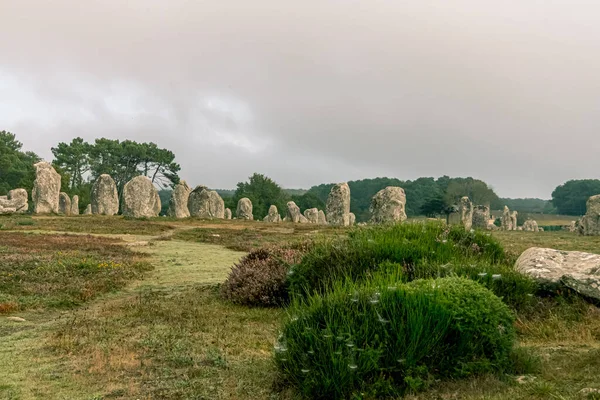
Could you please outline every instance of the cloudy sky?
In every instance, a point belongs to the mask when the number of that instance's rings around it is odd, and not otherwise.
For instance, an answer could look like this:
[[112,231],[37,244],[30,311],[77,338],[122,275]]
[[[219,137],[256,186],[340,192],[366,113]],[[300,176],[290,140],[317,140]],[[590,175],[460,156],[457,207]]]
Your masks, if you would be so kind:
[[190,183],[229,189],[255,171],[267,174],[286,187],[309,187],[315,184],[382,176],[412,179],[422,176],[472,176],[489,182],[502,197],[549,197],[553,187],[571,178],[600,178],[600,3],[596,0],[384,0],[210,0],[0,0],[0,129],[14,132],[27,148],[51,160],[50,147],[78,136],[92,141],[97,137],[151,141],[174,151],[182,167],[181,176]]

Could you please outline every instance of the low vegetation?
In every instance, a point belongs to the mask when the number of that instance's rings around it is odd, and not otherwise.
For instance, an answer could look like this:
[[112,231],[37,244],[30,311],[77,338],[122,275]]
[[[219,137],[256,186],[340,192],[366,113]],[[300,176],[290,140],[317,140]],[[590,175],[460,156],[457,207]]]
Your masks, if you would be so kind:
[[100,294],[119,289],[132,280],[140,277],[152,267],[141,256],[122,246],[120,240],[116,239],[77,235],[44,235],[10,232],[0,234],[0,314],[34,308],[69,308],[91,300]]

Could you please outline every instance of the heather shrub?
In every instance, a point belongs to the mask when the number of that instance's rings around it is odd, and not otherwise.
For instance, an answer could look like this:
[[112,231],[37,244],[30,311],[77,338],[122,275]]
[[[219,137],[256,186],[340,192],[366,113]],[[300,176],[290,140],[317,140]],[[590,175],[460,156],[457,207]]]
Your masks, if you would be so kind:
[[306,248],[306,244],[297,244],[292,247],[266,247],[251,252],[234,265],[227,279],[221,287],[221,293],[223,297],[237,304],[257,306],[274,306],[284,304],[288,298],[288,291],[286,287],[286,279],[290,265],[299,262]]
[[460,377],[487,372],[500,372],[511,368],[511,351],[515,337],[513,313],[497,296],[476,282],[462,278],[444,278],[433,280],[419,280],[406,284],[401,282],[401,277],[388,271],[359,283],[349,280],[335,283],[331,291],[323,295],[313,294],[303,298],[295,298],[288,310],[289,314],[275,348],[275,361],[285,380],[296,388],[301,395],[314,399],[348,398],[361,393],[368,397],[398,396],[410,391],[418,391],[438,379]]
[[501,245],[485,232],[469,232],[460,227],[450,227],[440,223],[416,223],[359,229],[351,232],[348,237],[321,242],[315,245],[290,272],[289,281],[290,289],[294,294],[305,295],[316,292],[323,293],[330,289],[337,280],[349,278],[355,280],[362,280],[391,264],[396,269],[400,267],[403,281],[408,282],[422,278],[432,278],[450,276],[463,276],[479,281],[515,307],[530,302],[530,296],[536,289],[535,283],[529,278],[517,272],[510,266]]

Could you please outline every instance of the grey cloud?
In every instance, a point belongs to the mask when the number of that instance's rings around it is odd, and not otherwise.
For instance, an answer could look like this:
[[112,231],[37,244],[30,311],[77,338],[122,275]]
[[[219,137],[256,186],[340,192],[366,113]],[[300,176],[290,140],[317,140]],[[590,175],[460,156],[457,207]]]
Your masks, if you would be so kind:
[[289,187],[386,175],[410,180],[421,176],[475,176],[491,183],[502,197],[548,196],[555,186],[570,178],[596,177],[600,168],[597,109],[600,97],[598,3],[584,0],[539,2],[458,0],[450,2],[418,0],[380,1],[367,0],[282,2],[273,0],[241,1],[92,1],[58,0],[51,2],[25,0],[0,2],[0,55],[0,74],[0,128],[14,131],[27,147],[49,158],[51,146],[75,136],[151,140],[176,152],[185,180],[215,187],[231,187],[254,171],[263,172]]

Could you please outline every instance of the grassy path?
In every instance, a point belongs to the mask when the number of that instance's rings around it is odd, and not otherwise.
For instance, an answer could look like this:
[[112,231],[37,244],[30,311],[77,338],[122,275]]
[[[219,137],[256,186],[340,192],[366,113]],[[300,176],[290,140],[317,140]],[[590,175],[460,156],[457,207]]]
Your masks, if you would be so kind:
[[[199,284],[213,284],[224,280],[232,264],[244,254],[215,245],[168,240],[151,240],[155,237],[138,235],[115,235],[125,240],[126,245],[133,246],[151,255],[151,261],[155,268],[144,280],[134,282],[124,290],[102,296],[80,309],[65,311],[31,311],[12,315],[24,318],[26,322],[16,322],[7,317],[0,317],[0,399],[37,399],[42,398],[63,399],[90,399],[103,397],[94,397],[94,393],[110,391],[110,382],[102,382],[97,388],[85,379],[72,375],[73,363],[68,357],[61,356],[48,350],[48,341],[51,335],[64,326],[65,321],[79,318],[84,312],[87,318],[94,314],[103,313],[108,309],[133,301],[140,292],[155,290],[174,293]],[[124,362],[127,354],[116,355]]]

